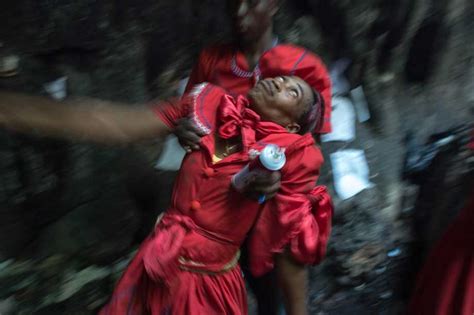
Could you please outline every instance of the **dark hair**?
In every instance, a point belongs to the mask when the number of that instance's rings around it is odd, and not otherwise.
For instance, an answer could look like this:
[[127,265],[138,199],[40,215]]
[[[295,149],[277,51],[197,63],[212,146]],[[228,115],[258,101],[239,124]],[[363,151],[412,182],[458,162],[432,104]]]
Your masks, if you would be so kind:
[[324,100],[318,92],[312,89],[313,99],[308,105],[306,110],[302,113],[299,119],[298,124],[300,125],[300,129],[299,134],[304,134],[308,132],[312,132],[321,128],[322,124],[322,120],[324,116]]

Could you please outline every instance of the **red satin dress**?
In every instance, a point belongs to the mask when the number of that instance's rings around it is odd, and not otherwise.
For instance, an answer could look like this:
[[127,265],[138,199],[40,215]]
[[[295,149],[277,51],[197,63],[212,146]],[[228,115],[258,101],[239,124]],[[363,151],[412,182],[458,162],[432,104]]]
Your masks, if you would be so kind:
[[419,277],[409,308],[408,314],[413,315],[474,315],[474,193],[474,189],[470,195],[471,199],[436,245],[428,257]]
[[319,57],[302,47],[288,44],[279,44],[263,53],[254,69],[250,69],[244,54],[232,45],[217,45],[206,48],[201,52],[198,62],[193,69],[186,89],[187,93],[198,83],[209,82],[223,88],[233,96],[246,95],[255,84],[261,79],[285,75],[294,75],[303,79],[314,89],[319,92],[324,100],[324,116],[322,126],[314,133],[329,133],[331,129],[330,119],[331,111],[331,85],[330,78],[325,66]]
[[[281,252],[287,244],[295,258],[304,263],[318,263],[324,255],[330,229],[332,206],[325,188],[315,185],[323,159],[310,134],[304,135],[290,134],[282,127],[273,123],[261,122],[258,115],[247,107],[247,100],[242,97],[234,99],[219,88],[209,84],[201,84],[172,110],[159,106],[155,108],[156,115],[171,127],[180,116],[191,115],[197,125],[211,133],[202,139],[202,150],[187,154],[184,159],[174,187],[171,206],[159,220],[153,232],[143,243],[117,285],[110,301],[101,311],[100,315],[145,314],[160,315],[165,314],[180,315],[247,314],[246,291],[238,262],[239,248],[254,225],[250,239],[251,270],[257,275],[266,274],[273,266],[273,254]],[[287,162],[282,171],[281,191],[276,197],[261,205],[233,190],[230,183],[231,177],[249,162],[249,151],[262,149],[267,143],[274,143],[286,148]],[[244,149],[240,152],[233,154],[216,163],[211,162],[214,151],[214,135],[217,131],[223,139],[241,134]],[[223,123],[216,128],[216,119]]]

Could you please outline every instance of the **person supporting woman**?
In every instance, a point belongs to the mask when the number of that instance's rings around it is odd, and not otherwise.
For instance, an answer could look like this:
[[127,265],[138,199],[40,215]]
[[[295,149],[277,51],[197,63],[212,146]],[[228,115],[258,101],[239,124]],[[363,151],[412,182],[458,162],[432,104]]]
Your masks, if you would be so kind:
[[[171,206],[158,221],[153,232],[143,243],[119,282],[108,304],[101,310],[101,314],[176,314],[247,314],[246,292],[238,262],[240,247],[245,238],[249,238],[250,266],[254,275],[262,275],[278,264],[285,267],[280,269],[279,280],[290,284],[283,287],[294,289],[284,292],[288,314],[306,314],[305,293],[307,280],[303,265],[318,263],[324,256],[330,229],[332,210],[330,198],[324,188],[315,184],[323,158],[310,133],[323,118],[320,97],[299,77],[278,77],[261,81],[244,97],[233,98],[222,89],[207,83],[201,84],[174,106],[154,106],[147,108],[125,108],[100,101],[79,101],[68,104],[58,104],[43,98],[0,92],[0,125],[18,131],[38,130],[50,136],[67,137],[105,143],[128,143],[156,137],[170,132],[179,118],[190,117],[207,135],[202,140],[202,150],[187,153],[174,187]],[[287,162],[281,171],[282,177],[281,189],[275,197],[261,205],[255,200],[246,198],[231,187],[231,177],[247,164],[254,153],[259,151],[269,142],[285,148]]]
[[[186,90],[190,91],[196,84],[208,82],[221,87],[233,96],[246,95],[260,79],[284,75],[295,75],[305,80],[311,87],[319,92],[324,102],[324,120],[314,131],[315,138],[319,140],[320,134],[331,132],[331,84],[328,72],[323,62],[317,55],[302,47],[281,41],[274,32],[275,26],[273,21],[281,3],[279,0],[228,0],[229,10],[229,22],[232,27],[234,36],[230,43],[214,44],[203,49],[191,72]],[[279,315],[281,311],[280,292],[289,291],[283,286],[287,283],[278,283],[276,275],[278,268],[262,277],[253,277],[248,267],[248,255],[244,245],[241,262],[246,280],[256,300],[259,315]],[[280,184],[280,172],[273,172],[265,176],[256,177],[245,195],[256,199],[261,194],[265,194],[269,200],[278,192]],[[173,131],[186,151],[200,150],[201,133],[195,129],[191,121],[183,118]]]

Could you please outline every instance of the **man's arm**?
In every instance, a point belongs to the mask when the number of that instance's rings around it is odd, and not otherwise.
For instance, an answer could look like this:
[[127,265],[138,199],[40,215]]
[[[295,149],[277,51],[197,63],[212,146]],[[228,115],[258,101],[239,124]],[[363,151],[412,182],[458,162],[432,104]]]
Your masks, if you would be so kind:
[[282,290],[286,313],[288,315],[307,315],[307,304],[308,276],[307,270],[305,266],[294,261],[289,252],[285,251],[285,252],[276,256],[275,259],[276,270],[279,286]]
[[81,99],[60,103],[44,97],[24,95],[23,94],[0,92],[0,126],[21,132],[39,132],[45,135],[60,138],[70,138],[78,140],[110,144],[128,144],[136,141],[152,139],[170,132],[170,128],[157,118],[150,108],[142,107],[129,107],[110,102],[92,99]]

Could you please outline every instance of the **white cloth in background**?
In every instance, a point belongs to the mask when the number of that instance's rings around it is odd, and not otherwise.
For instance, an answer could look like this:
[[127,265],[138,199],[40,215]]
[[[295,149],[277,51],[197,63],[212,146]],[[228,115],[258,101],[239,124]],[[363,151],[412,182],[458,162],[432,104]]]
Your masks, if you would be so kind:
[[47,93],[54,99],[59,101],[64,100],[67,96],[67,77],[65,76],[57,79],[51,82],[50,82],[43,84],[43,86]]
[[165,170],[178,171],[180,167],[186,153],[179,143],[178,138],[173,134],[168,135],[164,142],[163,150],[155,165],[155,169]]
[[355,113],[353,105],[350,99],[345,97],[339,96],[333,96],[332,101],[332,106],[331,121],[332,131],[328,134],[322,135],[321,139],[323,143],[324,142],[337,141],[342,141],[349,142],[354,140],[356,132],[355,119]]
[[369,168],[363,150],[348,149],[346,150],[341,150],[331,154],[330,155],[334,179],[334,187],[339,197],[344,200],[354,196],[365,189],[373,187],[375,185],[369,181]]
[[357,113],[358,121],[361,123],[366,121],[370,119],[370,114],[368,105],[366,97],[363,89],[360,85],[350,91],[350,95],[351,97]]
[[347,94],[350,90],[350,83],[344,75],[344,73],[347,69],[351,63],[351,60],[347,58],[342,58],[335,61],[331,66],[329,72],[331,80],[332,86],[332,95],[343,95]]

